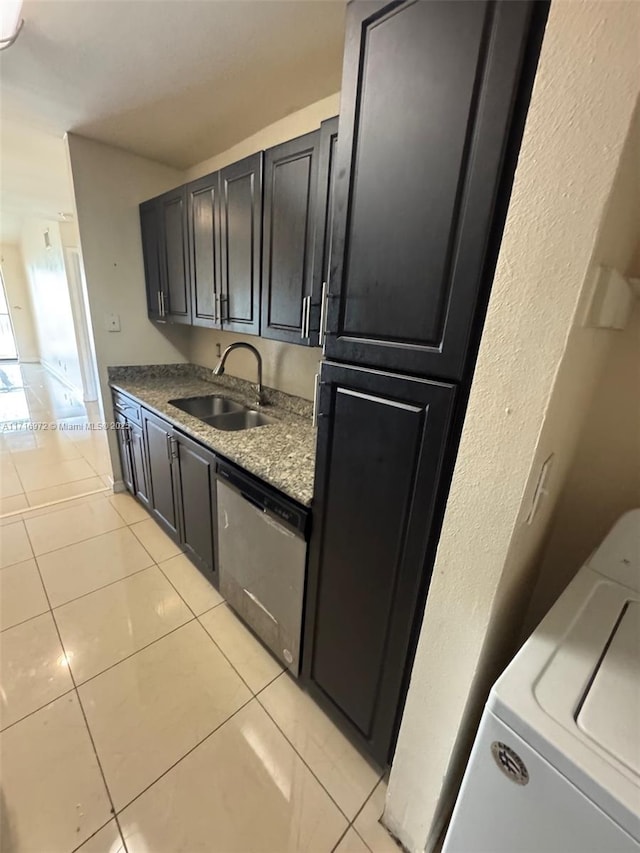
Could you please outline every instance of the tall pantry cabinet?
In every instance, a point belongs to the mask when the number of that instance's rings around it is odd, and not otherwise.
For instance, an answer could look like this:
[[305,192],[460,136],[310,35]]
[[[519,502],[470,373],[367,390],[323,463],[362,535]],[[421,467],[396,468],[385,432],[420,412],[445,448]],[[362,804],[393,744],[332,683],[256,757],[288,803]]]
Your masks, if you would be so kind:
[[437,536],[502,227],[547,10],[544,3],[424,0],[384,3],[354,0],[348,10],[340,121],[337,138],[329,278],[322,312],[325,354],[317,394],[318,438],[313,530],[307,591],[303,673],[312,694],[341,720],[378,762],[386,763],[391,757],[430,574]]

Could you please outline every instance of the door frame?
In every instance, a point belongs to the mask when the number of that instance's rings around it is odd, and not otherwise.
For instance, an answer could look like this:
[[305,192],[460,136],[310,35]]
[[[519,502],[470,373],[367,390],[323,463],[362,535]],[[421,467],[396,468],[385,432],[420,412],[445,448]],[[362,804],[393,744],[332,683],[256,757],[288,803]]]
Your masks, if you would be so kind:
[[83,402],[96,402],[100,400],[97,372],[97,365],[88,304],[87,291],[81,252],[78,247],[64,247],[63,251],[73,320],[83,388]]
[[4,299],[7,307],[7,315],[14,345],[15,356],[11,357],[0,357],[0,363],[8,362],[19,361],[20,357],[17,338],[15,333],[15,329],[8,297],[8,294],[2,269],[2,265],[0,263],[0,286],[4,295]]

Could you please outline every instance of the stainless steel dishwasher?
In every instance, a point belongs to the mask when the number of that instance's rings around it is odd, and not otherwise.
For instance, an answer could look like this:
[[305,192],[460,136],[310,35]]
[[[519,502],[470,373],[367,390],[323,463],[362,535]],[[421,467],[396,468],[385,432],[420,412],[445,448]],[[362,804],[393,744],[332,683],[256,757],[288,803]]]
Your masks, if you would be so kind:
[[218,539],[218,558],[220,591],[228,603],[279,660],[295,675],[299,674],[303,601],[307,545],[308,511],[259,481],[222,462],[218,462],[217,475]]

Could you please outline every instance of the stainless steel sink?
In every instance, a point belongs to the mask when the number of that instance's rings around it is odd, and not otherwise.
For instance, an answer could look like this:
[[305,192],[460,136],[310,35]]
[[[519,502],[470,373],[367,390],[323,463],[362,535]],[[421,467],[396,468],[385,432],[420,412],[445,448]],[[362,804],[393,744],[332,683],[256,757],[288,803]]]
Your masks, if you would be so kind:
[[209,418],[230,413],[246,411],[246,407],[241,404],[220,395],[209,395],[204,396],[176,399],[168,401],[181,410],[200,419],[205,420]]
[[274,419],[254,410],[246,409],[241,411],[204,418],[207,423],[217,429],[228,431],[244,430],[269,424],[274,423]]
[[273,423],[274,419],[227,398],[219,395],[209,395],[205,396],[169,400],[172,405],[212,426],[217,429],[228,431],[244,430]]

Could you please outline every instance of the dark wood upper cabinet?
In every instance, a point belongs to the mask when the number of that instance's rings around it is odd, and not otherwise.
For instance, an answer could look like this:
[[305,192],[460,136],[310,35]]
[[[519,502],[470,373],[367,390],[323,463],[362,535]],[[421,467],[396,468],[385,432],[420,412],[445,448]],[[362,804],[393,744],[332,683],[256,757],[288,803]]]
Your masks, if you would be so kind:
[[174,432],[178,486],[177,493],[178,497],[182,547],[210,581],[216,581],[215,560],[215,540],[217,536],[216,507],[216,482],[215,478],[216,458],[214,453],[180,433]]
[[328,305],[327,357],[416,374],[458,380],[462,373],[478,299],[484,285],[488,287],[494,270],[486,268],[487,250],[533,3],[432,0],[425,2],[408,1],[399,3],[355,2],[348,9],[339,139],[337,145],[334,219]]
[[163,280],[164,306],[164,315],[170,322],[191,324],[191,303],[189,287],[189,273],[188,260],[186,187],[182,186],[159,197],[161,224],[162,252],[161,276]]
[[186,187],[183,186],[141,204],[140,209],[141,234],[144,263],[148,314],[149,318],[159,322],[191,324],[191,296],[189,286]]
[[140,209],[141,236],[146,288],[147,307],[149,319],[162,320],[162,290],[163,284],[160,273],[160,253],[161,249],[159,205],[157,199],[152,199],[141,204]]
[[255,335],[260,334],[260,278],[262,207],[262,151],[220,170],[221,252],[221,264],[222,324],[226,330]]
[[321,316],[321,308],[323,289],[329,280],[333,215],[335,168],[339,121],[340,117],[336,116],[321,123],[318,180],[318,201],[314,261],[314,270],[310,320],[313,345],[318,345]]
[[220,298],[221,293],[220,278],[220,254],[221,248],[220,231],[219,176],[217,172],[187,184],[190,283],[191,289],[192,325],[220,328]]
[[307,592],[303,671],[312,693],[336,711],[378,761],[386,763],[393,734],[413,622],[423,582],[429,529],[455,394],[453,385],[324,362],[321,374],[314,511]]
[[262,314],[261,333],[263,337],[295,343],[310,343],[311,333],[308,315],[313,289],[314,252],[318,199],[318,170],[320,131],[314,131],[265,151],[262,275]]

